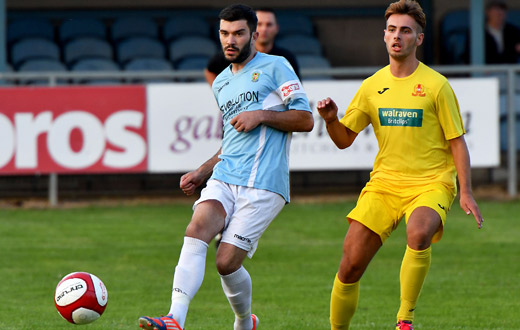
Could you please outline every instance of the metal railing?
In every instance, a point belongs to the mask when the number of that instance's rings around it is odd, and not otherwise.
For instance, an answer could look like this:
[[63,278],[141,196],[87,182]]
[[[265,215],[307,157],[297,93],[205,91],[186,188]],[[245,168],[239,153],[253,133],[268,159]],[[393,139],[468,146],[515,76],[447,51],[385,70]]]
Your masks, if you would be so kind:
[[[20,85],[9,85],[9,83],[19,82],[21,83],[33,80],[44,81],[51,87],[60,85],[79,84],[86,80],[96,80],[111,79],[120,80],[122,84],[132,83],[156,79],[182,82],[205,79],[202,71],[173,71],[114,71],[78,72],[22,72],[0,73],[0,80],[8,83],[7,87],[15,87]],[[516,86],[516,75],[520,75],[520,65],[489,65],[475,66],[461,65],[459,66],[431,66],[437,71],[447,76],[483,76],[504,74],[507,78],[506,82],[507,108],[507,165],[508,181],[507,185],[508,193],[511,197],[516,196],[518,191],[517,162],[516,127],[515,92],[520,91],[520,86]],[[338,67],[325,69],[301,69],[301,74],[304,80],[308,79],[329,77],[331,79],[361,79],[374,73],[381,67]],[[49,201],[51,205],[57,205],[57,174],[51,174],[49,178]]]

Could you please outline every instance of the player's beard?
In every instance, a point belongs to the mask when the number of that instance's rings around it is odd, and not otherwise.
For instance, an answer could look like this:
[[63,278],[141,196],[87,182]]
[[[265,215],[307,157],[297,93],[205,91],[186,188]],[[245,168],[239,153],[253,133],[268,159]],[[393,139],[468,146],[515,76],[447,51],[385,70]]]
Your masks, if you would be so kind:
[[252,35],[249,40],[240,51],[238,48],[232,46],[228,47],[227,48],[231,48],[230,47],[239,51],[238,55],[233,59],[234,58],[229,58],[227,57],[225,52],[226,48],[223,48],[224,54],[225,58],[232,63],[241,63],[243,62],[250,56],[251,52],[251,47]]

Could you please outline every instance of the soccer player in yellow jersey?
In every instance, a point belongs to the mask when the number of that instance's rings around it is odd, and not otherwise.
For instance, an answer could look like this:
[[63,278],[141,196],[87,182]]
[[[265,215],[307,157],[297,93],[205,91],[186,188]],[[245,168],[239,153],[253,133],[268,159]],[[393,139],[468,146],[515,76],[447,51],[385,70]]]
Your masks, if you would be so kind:
[[325,121],[329,135],[336,145],[342,149],[350,146],[360,131],[371,123],[378,141],[379,149],[369,181],[361,193],[356,206],[347,216],[350,225],[344,241],[343,254],[332,290],[330,315],[331,329],[347,329],[356,310],[359,294],[360,280],[372,258],[404,217],[406,223],[407,245],[400,272],[401,294],[401,304],[397,314],[396,330],[411,330],[417,301],[424,281],[429,269],[431,257],[431,244],[441,238],[446,215],[451,206],[457,192],[456,179],[458,175],[460,190],[460,205],[467,214],[473,214],[479,229],[483,222],[479,208],[473,197],[471,187],[469,152],[464,138],[464,129],[457,100],[446,78],[417,60],[416,51],[424,40],[425,16],[419,4],[412,0],[401,0],[390,4],[385,13],[386,25],[384,36],[390,64],[365,80],[350,104],[343,119],[338,120],[336,103],[329,98],[319,101],[317,105],[318,111]]

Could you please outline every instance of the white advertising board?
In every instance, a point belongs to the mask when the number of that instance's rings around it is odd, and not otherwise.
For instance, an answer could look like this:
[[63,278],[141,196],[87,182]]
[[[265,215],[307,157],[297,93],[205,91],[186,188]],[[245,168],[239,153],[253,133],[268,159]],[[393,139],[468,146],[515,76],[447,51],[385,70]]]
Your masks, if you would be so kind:
[[[149,147],[148,172],[182,172],[195,169],[215,154],[221,144],[221,116],[211,90],[206,83],[194,83],[190,84],[152,84],[147,86],[148,134]],[[350,101],[361,84],[361,80],[355,81],[308,81],[303,84],[314,112],[315,126],[312,132],[294,134],[291,150],[291,170],[332,170],[371,169],[378,150],[377,142],[370,126],[360,133],[351,147],[345,150],[338,150],[328,136],[323,122],[315,110],[316,101],[328,97],[334,98],[341,112],[347,108]],[[462,78],[449,80],[458,98],[462,116],[467,133],[465,137],[469,148],[473,167],[493,167],[499,165],[499,115],[498,82],[495,78]]]
[[470,154],[472,167],[495,167],[500,165],[500,134],[499,129],[500,125],[499,104],[499,82],[497,78],[478,78],[466,79],[461,78],[457,79],[450,79],[450,83],[458,99],[460,108],[466,131],[467,131],[465,136]]
[[149,144],[148,172],[183,172],[195,169],[217,152],[221,145],[222,131],[221,114],[208,83],[198,83],[180,84],[153,84],[147,85],[148,132]]

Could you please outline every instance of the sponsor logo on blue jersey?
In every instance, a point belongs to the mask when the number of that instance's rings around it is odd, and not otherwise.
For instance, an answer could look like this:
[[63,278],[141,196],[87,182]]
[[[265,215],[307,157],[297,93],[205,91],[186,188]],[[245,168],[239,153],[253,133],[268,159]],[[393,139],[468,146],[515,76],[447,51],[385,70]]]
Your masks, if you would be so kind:
[[259,102],[259,91],[247,91],[239,94],[233,98],[226,101],[220,106],[220,110],[224,113],[224,120],[227,120],[232,113],[235,113],[241,109],[240,103],[245,102]]

